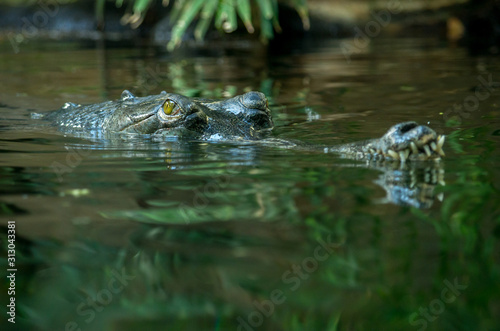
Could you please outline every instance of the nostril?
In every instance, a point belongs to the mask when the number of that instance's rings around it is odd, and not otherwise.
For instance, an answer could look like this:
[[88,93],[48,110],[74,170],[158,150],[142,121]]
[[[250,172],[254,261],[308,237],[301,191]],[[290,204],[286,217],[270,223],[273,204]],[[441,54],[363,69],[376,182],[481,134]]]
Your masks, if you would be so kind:
[[400,128],[400,132],[404,134],[413,129],[417,127],[418,126],[417,123],[413,122],[409,122],[401,124]]

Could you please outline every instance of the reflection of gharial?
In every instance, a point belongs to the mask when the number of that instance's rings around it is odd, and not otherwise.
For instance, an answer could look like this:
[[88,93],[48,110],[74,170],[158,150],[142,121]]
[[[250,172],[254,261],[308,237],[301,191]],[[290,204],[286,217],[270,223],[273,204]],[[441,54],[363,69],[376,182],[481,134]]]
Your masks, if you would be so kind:
[[[59,110],[42,115],[42,119],[49,121],[63,131],[83,135],[106,135],[119,133],[132,134],[148,134],[184,137],[200,140],[258,140],[268,144],[286,147],[300,146],[299,144],[269,137],[273,123],[265,94],[258,92],[251,92],[221,101],[187,97],[175,94],[163,92],[161,94],[144,97],[137,97],[124,90],[120,99],[91,105],[78,105],[68,102]],[[439,136],[431,129],[413,122],[403,122],[392,127],[381,138],[331,147],[327,147],[327,151],[357,158],[375,159],[416,160],[438,159],[445,154],[442,149],[445,137]]]

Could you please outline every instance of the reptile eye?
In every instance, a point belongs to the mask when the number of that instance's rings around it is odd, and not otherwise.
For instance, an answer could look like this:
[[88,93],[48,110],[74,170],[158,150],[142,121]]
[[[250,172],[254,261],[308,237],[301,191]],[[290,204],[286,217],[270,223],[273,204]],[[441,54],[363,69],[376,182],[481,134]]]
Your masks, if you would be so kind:
[[[176,103],[170,100],[166,100],[164,104],[163,105],[163,110],[166,115],[172,115],[173,112],[177,107]],[[177,111],[178,113],[178,110]]]

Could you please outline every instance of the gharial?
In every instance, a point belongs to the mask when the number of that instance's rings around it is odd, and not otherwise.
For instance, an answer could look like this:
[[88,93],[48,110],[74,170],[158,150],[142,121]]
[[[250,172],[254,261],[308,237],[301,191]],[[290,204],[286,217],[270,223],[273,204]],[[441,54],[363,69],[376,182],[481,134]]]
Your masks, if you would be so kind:
[[[222,101],[199,98],[192,98],[164,91],[157,95],[137,97],[125,89],[118,100],[86,105],[66,103],[61,109],[36,116],[43,120],[48,121],[63,131],[68,133],[96,135],[135,134],[166,135],[199,140],[251,140],[285,147],[301,146],[295,142],[290,142],[270,137],[270,133],[274,126],[267,99],[262,92],[250,92]],[[314,146],[328,152],[338,153],[348,157],[372,159],[398,160],[402,162],[409,160],[437,160],[444,156],[443,147],[445,135],[438,135],[429,127],[412,122],[403,122],[393,126],[380,138],[334,146]]]

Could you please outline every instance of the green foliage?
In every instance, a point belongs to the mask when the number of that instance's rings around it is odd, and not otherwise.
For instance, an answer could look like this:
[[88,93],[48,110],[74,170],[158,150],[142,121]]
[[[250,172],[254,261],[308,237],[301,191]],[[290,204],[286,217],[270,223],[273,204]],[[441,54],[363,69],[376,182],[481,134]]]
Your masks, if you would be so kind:
[[[190,24],[197,19],[194,35],[197,40],[203,40],[210,24],[213,20],[216,28],[227,33],[235,31],[238,26],[238,16],[249,33],[255,33],[254,25],[259,25],[261,41],[265,43],[274,36],[274,30],[281,32],[278,19],[278,0],[173,0],[173,8],[170,14],[173,23],[172,38],[166,47],[171,51],[181,44],[182,38]],[[125,15],[122,21],[136,27],[140,25],[153,0],[130,0],[133,13]],[[302,20],[305,29],[309,28],[307,0],[290,0],[289,2],[297,11]],[[96,11],[98,18],[102,18],[104,0],[96,0]],[[116,7],[122,7],[124,0],[116,0]],[[163,5],[168,5],[169,0],[163,0]],[[258,13],[257,18],[253,18],[251,13]]]

